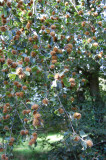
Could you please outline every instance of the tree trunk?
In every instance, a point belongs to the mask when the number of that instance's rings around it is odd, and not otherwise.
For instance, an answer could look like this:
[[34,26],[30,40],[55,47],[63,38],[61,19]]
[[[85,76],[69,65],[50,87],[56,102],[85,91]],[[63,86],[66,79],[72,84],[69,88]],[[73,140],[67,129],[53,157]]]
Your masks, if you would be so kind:
[[[89,92],[91,97],[92,97],[92,106],[91,106],[94,111],[95,118],[96,122],[102,122],[105,114],[104,110],[105,104],[101,96],[99,88],[99,77],[100,67],[97,62],[96,64],[95,61],[92,61],[92,64],[94,64],[95,70],[92,70],[86,71],[86,69],[84,69],[79,66],[77,66],[77,72],[82,71],[82,73],[88,81],[88,83],[86,85],[86,89],[89,88]],[[83,91],[82,97],[84,100],[83,95],[84,97],[84,93]],[[82,87],[83,89],[84,92],[84,86]],[[79,99],[78,96],[77,98]]]
[[96,72],[89,75],[89,83],[90,95],[92,96],[92,100],[94,109],[95,118],[96,122],[104,121],[103,120],[104,111],[103,113],[104,103],[104,101],[103,103],[102,98],[100,94],[99,85],[99,78],[98,71],[94,71]]
[[92,97],[96,97],[95,98],[100,96],[99,91],[99,79],[98,74],[93,74],[95,73],[91,74],[90,73],[89,80],[90,90],[90,94]]

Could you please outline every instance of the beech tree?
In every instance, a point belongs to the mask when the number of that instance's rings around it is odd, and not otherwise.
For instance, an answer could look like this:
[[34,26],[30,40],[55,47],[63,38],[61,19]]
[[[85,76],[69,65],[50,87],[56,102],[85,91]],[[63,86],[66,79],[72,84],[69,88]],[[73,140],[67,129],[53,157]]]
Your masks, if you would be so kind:
[[[93,146],[93,141],[81,128],[83,125],[84,116],[96,123],[103,122],[103,117],[104,101],[101,95],[99,81],[99,77],[104,78],[104,62],[105,54],[104,56],[105,46],[104,35],[106,28],[105,29],[104,15],[103,13],[106,8],[101,2],[101,0],[87,0],[83,1],[71,0],[67,1],[61,0],[53,0],[49,1],[43,0],[17,0],[11,1],[5,0],[0,2],[0,57],[0,101],[0,135],[4,141],[0,145],[0,152],[2,152],[1,159],[6,160],[11,159],[11,154],[14,144],[19,142],[29,136],[29,146],[35,145],[37,140],[37,133],[40,128],[44,128],[49,129],[50,127],[54,129],[54,126],[62,123],[65,127],[64,132],[66,133],[64,140],[67,140],[66,136],[70,137],[70,142],[63,144],[68,147],[72,145],[79,145],[80,143],[85,150],[88,148]],[[84,106],[88,105],[88,100],[90,105],[88,111]],[[50,122],[54,120],[54,125]],[[77,124],[80,126],[78,129]],[[91,112],[93,114],[89,116]]]

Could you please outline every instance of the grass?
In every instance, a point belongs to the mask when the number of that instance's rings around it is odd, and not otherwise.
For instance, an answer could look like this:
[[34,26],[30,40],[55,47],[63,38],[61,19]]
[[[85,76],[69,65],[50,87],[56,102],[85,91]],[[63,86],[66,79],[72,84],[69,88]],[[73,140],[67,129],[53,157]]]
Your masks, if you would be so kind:
[[[37,140],[37,146],[35,147],[29,148],[28,143],[28,141],[22,143],[22,144],[15,146],[14,147],[14,152],[13,150],[14,159],[12,160],[47,160],[48,156],[48,153],[52,148],[50,144],[58,141],[62,139],[64,137],[61,134],[57,133],[53,134],[50,134],[47,136],[40,135]],[[42,137],[44,138],[40,138]],[[47,144],[46,142],[47,140]]]

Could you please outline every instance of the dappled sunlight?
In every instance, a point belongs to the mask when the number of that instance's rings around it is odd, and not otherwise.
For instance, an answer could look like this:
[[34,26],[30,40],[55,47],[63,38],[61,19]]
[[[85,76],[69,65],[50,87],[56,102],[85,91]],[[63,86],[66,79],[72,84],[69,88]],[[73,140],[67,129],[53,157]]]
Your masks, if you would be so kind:
[[47,135],[47,140],[48,138],[50,142],[55,142],[60,140],[64,138],[63,137],[62,135],[49,135],[48,137]]
[[[32,147],[34,148],[32,149],[28,147],[28,142],[27,141],[22,143],[22,145],[19,145],[15,146],[14,150],[15,152],[19,151],[22,152],[26,152],[30,153],[34,151],[33,150],[37,152],[42,152],[51,150],[51,146],[47,143],[52,143],[57,142],[63,139],[63,136],[60,134],[51,134],[50,136],[50,134],[46,137],[45,141],[45,145],[43,146],[43,140],[42,138],[38,138],[37,141],[37,146],[36,147]],[[42,149],[42,145],[43,147]]]
[[[24,159],[26,160],[30,160],[28,159],[33,160],[41,159],[44,160],[42,159],[47,159],[47,155],[48,153],[52,148],[50,144],[55,143],[53,142],[57,142],[63,139],[63,136],[62,135],[57,133],[58,134],[50,134],[46,137],[45,138],[45,142],[43,142],[43,137],[42,139],[43,135],[42,137],[37,139],[37,145],[35,148],[33,145],[32,150],[29,146],[28,148],[28,143],[27,141],[22,143],[23,144],[15,146],[14,151],[14,156],[17,158],[14,160],[21,160],[19,159],[24,160]],[[36,159],[35,158],[36,156]]]

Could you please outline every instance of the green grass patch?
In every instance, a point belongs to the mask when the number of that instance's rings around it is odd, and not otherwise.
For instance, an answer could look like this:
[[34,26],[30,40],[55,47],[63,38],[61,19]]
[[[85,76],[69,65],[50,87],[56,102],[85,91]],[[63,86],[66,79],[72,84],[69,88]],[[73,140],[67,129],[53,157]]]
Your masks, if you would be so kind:
[[34,147],[33,145],[31,149],[28,145],[28,141],[30,140],[23,142],[23,143],[19,145],[15,145],[14,148],[13,152],[14,158],[12,159],[17,160],[47,160],[48,157],[48,153],[52,148],[51,144],[55,142],[57,142],[63,138],[62,134],[58,133],[52,134],[51,132],[50,134],[46,136],[47,135],[43,134],[38,135],[37,142],[37,146]]

